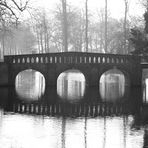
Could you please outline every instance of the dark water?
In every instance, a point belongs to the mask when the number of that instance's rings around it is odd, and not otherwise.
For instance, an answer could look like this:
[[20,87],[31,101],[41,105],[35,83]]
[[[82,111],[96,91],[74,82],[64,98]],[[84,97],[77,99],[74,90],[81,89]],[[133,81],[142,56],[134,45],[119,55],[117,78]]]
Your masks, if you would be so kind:
[[1,106],[0,113],[0,148],[77,148],[146,148],[148,145],[148,108],[147,104],[148,100],[148,79],[143,81],[143,92],[141,88],[131,88],[130,84],[121,72],[117,70],[108,71],[103,75],[98,83],[98,87],[89,88],[85,83],[85,77],[79,71],[75,70],[67,71],[59,76],[57,82],[57,88],[46,87],[44,78],[40,73],[30,70],[28,70],[18,75],[16,79],[16,84],[15,88],[0,88],[0,94],[1,98],[0,102]]

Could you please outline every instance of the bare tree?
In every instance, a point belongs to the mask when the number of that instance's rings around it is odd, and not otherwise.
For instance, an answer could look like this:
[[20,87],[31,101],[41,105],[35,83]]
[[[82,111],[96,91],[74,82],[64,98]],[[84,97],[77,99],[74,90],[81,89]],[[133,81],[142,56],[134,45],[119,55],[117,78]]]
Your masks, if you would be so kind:
[[98,37],[100,38],[96,39],[99,41],[99,47],[98,52],[105,52],[105,34],[104,36],[105,32],[105,18],[104,20],[105,16],[105,9],[103,8],[104,9],[99,9],[101,10],[97,11],[98,17],[98,26],[97,24],[98,28],[99,32],[98,33]]
[[88,0],[86,0],[85,5],[86,17],[86,21],[85,32],[85,36],[86,48],[86,52],[88,52]]
[[10,34],[10,30],[9,28],[11,27],[8,27],[13,25],[17,26],[18,24],[18,22],[20,14],[21,13],[27,9],[29,2],[29,0],[16,0],[18,1],[14,0],[0,0],[0,28],[2,39],[0,42],[1,42],[2,50],[1,49],[1,54],[4,55],[6,43],[5,44],[5,39],[6,35],[9,31]]
[[[84,10],[79,9],[68,4],[67,7],[67,28],[68,28],[67,32],[68,40],[67,38],[68,47],[68,51],[86,51],[85,34],[86,25],[85,14]],[[54,30],[54,35],[51,37],[55,40],[52,41],[58,45],[59,45],[59,50],[57,51],[66,51],[62,49],[61,48],[63,37],[63,13],[61,9],[61,7],[57,7],[55,14],[55,16],[54,23],[55,21]]]
[[68,50],[68,31],[67,18],[67,1],[66,0],[62,0],[62,4],[63,16],[63,37],[64,51],[67,52]]
[[144,9],[145,7],[147,11],[148,9],[148,0],[139,0],[139,1],[141,4],[142,5],[143,5]]
[[53,32],[53,28],[55,28],[51,25],[53,24],[53,20],[50,19],[47,15],[45,10],[43,9],[39,9],[41,10],[37,10],[33,13],[32,14],[32,19],[30,21],[31,26],[33,29],[33,31],[36,37],[38,52],[41,53],[46,53],[50,52],[49,44],[51,43],[51,37]]
[[108,9],[107,11],[108,7],[108,2],[109,1],[105,0],[105,49],[104,49],[106,53],[107,49],[107,23],[108,13]]
[[124,0],[125,9],[124,14],[124,21],[123,25],[124,35],[124,50],[127,55],[127,16],[128,12],[129,4],[128,0]]
[[19,13],[20,13],[26,10],[28,6],[29,0],[24,0],[26,1],[20,0],[15,1],[17,0],[0,0],[0,14],[1,22],[3,19],[3,21],[7,19],[8,17],[8,19],[15,20],[17,22],[19,18]]

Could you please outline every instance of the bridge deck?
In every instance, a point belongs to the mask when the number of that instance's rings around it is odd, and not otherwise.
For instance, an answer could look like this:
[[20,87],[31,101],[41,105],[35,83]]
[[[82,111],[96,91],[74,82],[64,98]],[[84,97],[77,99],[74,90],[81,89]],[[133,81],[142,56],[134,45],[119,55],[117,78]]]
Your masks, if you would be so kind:
[[102,63],[122,64],[129,63],[137,61],[137,62],[139,61],[135,60],[136,56],[130,55],[121,55],[109,54],[91,53],[73,52],[64,52],[62,53],[55,53],[37,54],[19,55],[13,55],[5,56],[4,60],[6,63],[15,64],[36,63],[45,63],[43,64],[52,63],[72,63],[80,63],[85,64],[90,63],[88,64],[93,63],[91,64],[99,63],[104,64]]

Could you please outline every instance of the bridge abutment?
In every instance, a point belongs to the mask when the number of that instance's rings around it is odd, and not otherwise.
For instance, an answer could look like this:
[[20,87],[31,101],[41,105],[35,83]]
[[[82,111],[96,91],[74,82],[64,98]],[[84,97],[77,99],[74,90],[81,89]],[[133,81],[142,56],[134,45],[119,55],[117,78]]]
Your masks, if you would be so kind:
[[8,65],[6,63],[2,62],[0,62],[0,86],[8,86],[9,82],[8,77]]
[[130,75],[130,82],[132,87],[141,87],[142,85],[142,70],[140,66],[137,66],[137,68],[132,70],[131,74]]

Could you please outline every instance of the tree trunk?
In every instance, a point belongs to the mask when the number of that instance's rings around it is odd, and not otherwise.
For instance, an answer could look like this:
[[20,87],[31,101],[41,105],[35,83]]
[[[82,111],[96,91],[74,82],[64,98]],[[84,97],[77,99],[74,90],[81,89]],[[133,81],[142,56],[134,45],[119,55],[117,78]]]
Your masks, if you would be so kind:
[[68,31],[67,18],[67,12],[66,5],[67,7],[66,0],[62,0],[63,16],[63,26],[62,24],[63,28],[63,41],[64,51],[67,52],[68,50]]
[[41,53],[44,53],[44,49],[42,48],[44,48],[43,44],[43,40],[42,33],[40,33],[40,37],[41,49]]
[[108,16],[107,12],[109,12],[107,10],[108,6],[107,8],[108,3],[107,0],[105,0],[105,45],[104,49],[106,53],[107,51],[107,14]]
[[86,21],[85,32],[85,36],[86,48],[86,52],[88,52],[88,0],[86,0],[86,7],[85,5],[86,9]]
[[127,54],[127,49],[126,45],[127,33],[126,29],[127,27],[127,19],[128,5],[128,0],[124,0],[125,6],[124,20],[123,28],[124,30],[124,53]]

